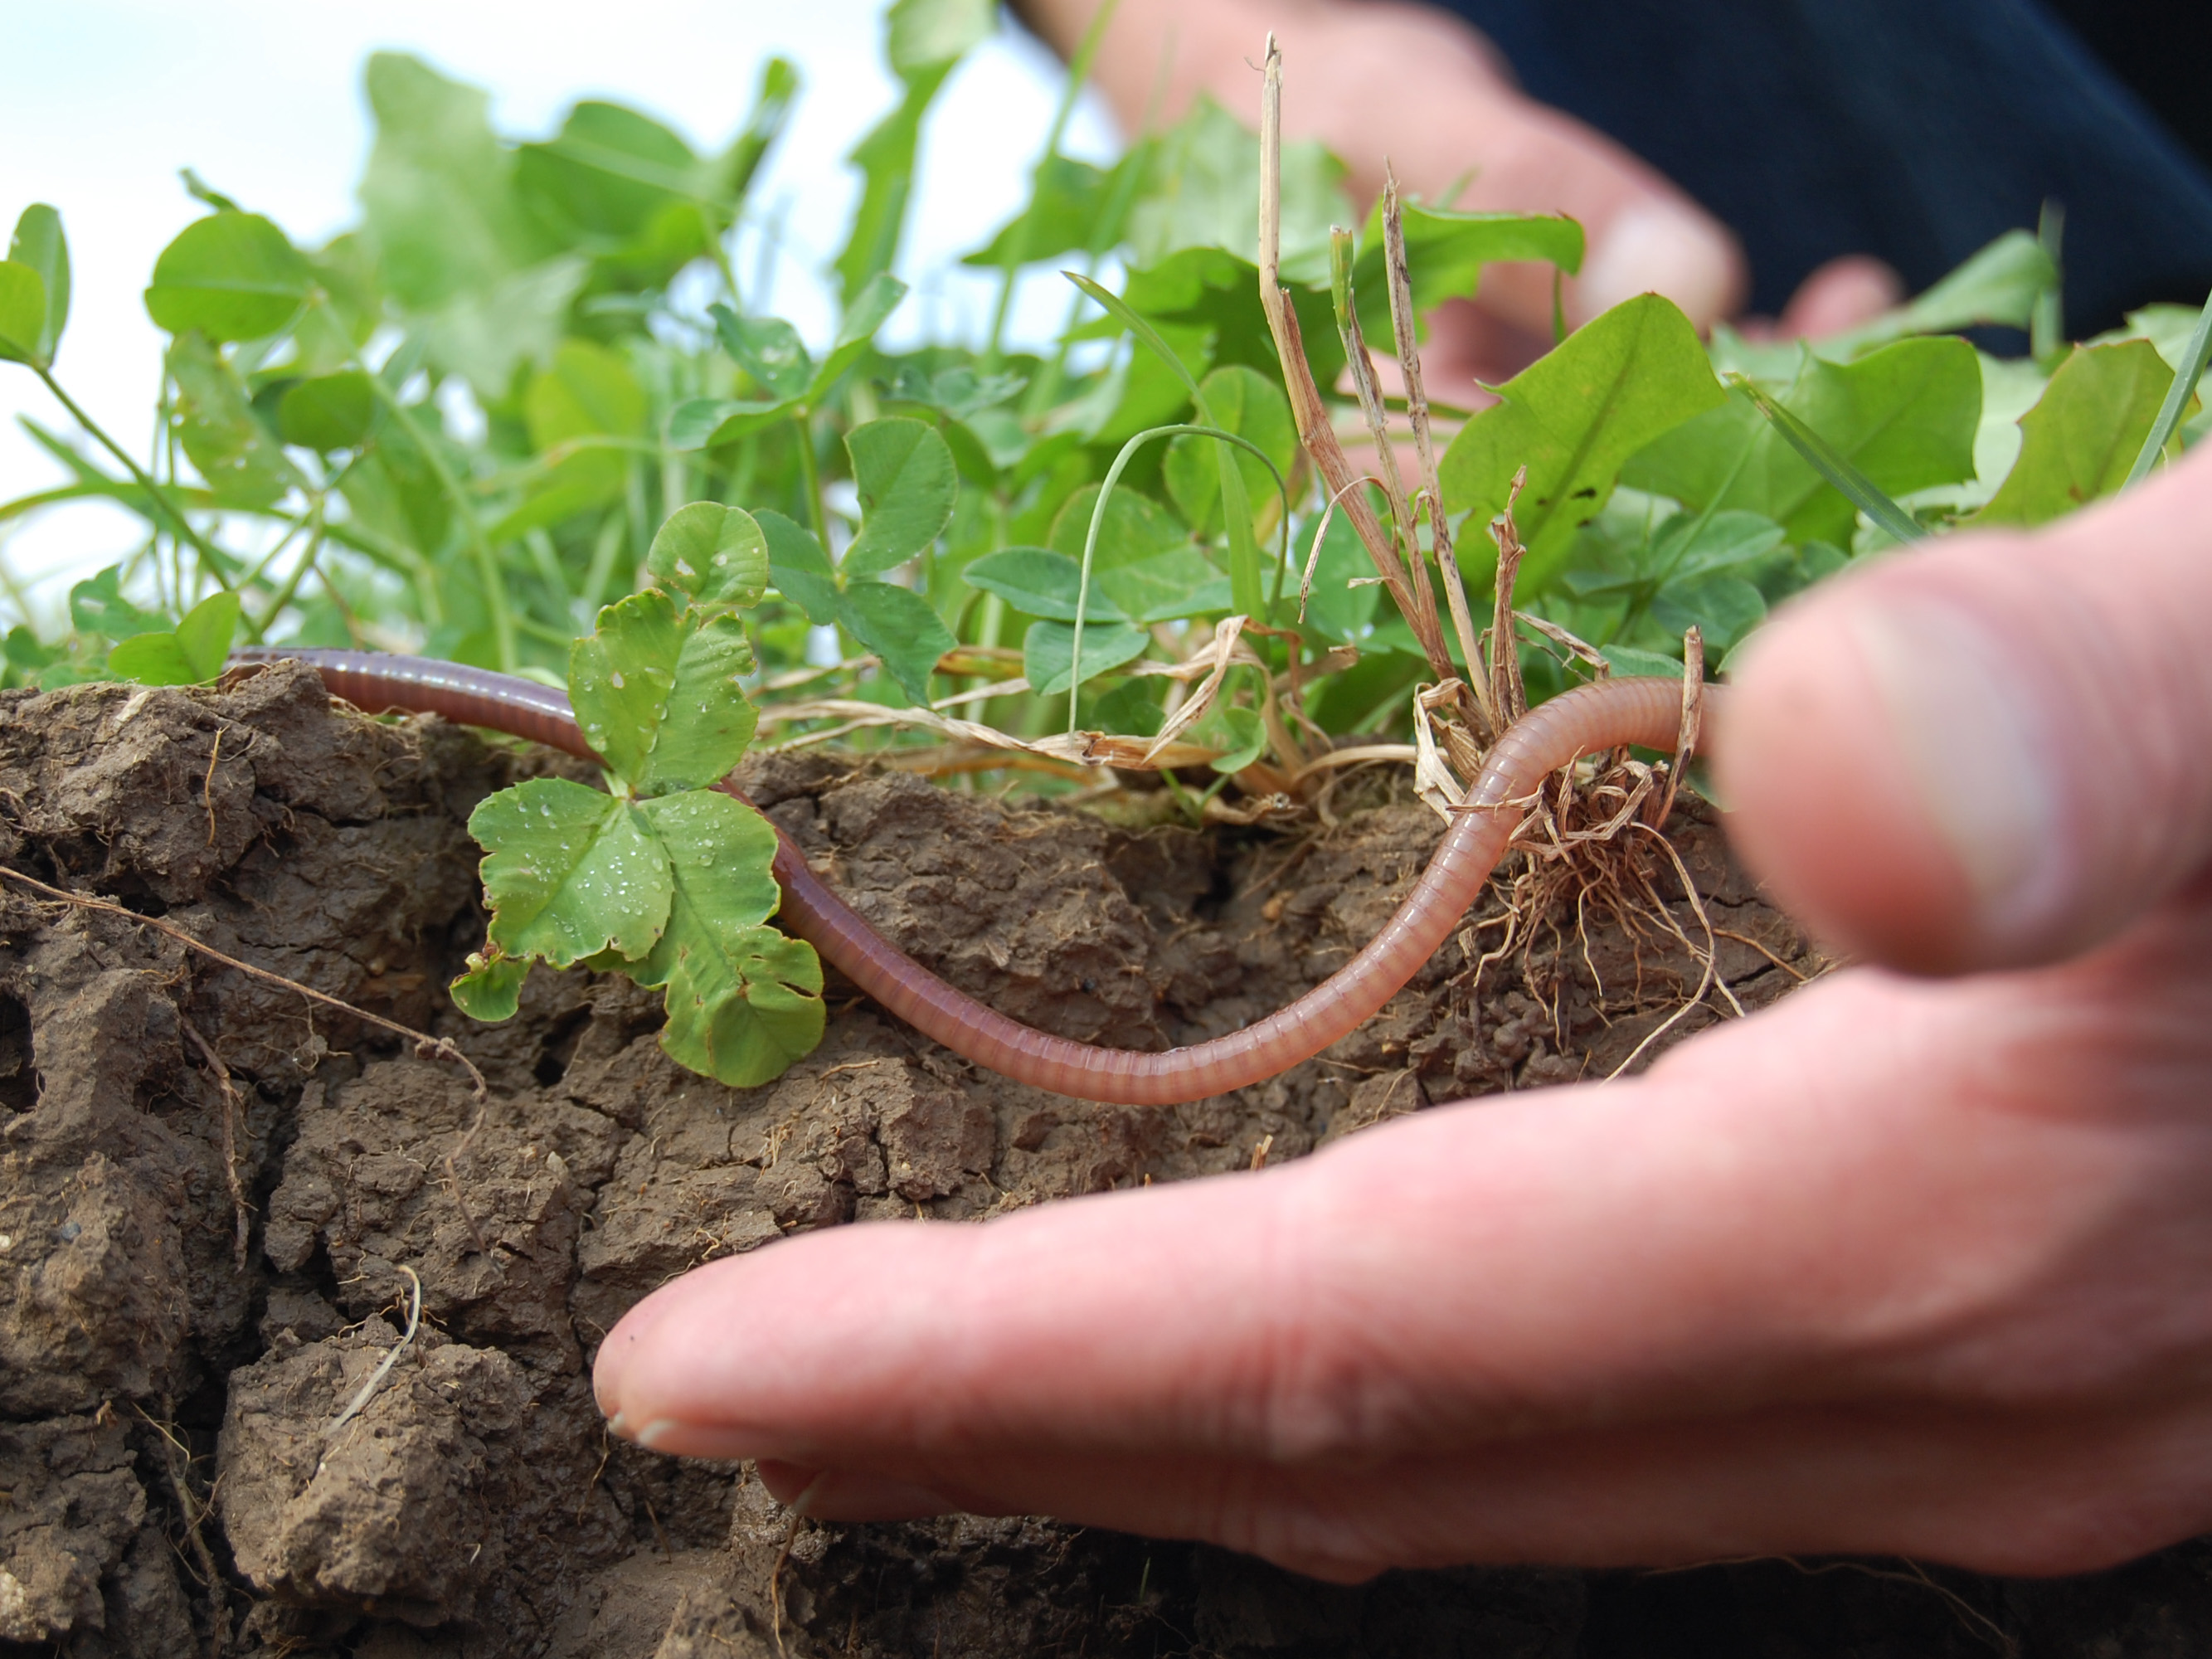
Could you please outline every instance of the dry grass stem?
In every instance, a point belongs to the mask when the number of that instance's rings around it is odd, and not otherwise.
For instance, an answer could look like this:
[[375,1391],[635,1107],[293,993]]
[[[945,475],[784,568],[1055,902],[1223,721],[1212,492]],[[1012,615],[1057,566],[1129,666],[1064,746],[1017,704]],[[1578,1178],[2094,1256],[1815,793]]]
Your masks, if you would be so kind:
[[211,848],[215,845],[217,834],[217,820],[212,800],[212,784],[219,760],[225,728],[218,726],[212,744],[207,770],[203,781],[203,803],[208,823],[208,831],[205,845]]
[[1681,711],[1677,745],[1668,772],[1664,793],[1653,822],[1655,828],[1663,828],[1671,811],[1680,781],[1697,749],[1702,730],[1704,671],[1704,651],[1701,630],[1694,624],[1684,631],[1685,662]]
[[1435,617],[1432,599],[1425,613],[1394,556],[1391,542],[1362,494],[1352,488],[1358,479],[1338,439],[1306,357],[1297,317],[1279,280],[1280,203],[1281,53],[1272,33],[1267,41],[1262,92],[1259,207],[1259,293],[1278,354],[1299,440],[1331,497],[1340,500],[1376,568],[1440,678],[1451,678],[1455,672]]
[[780,1659],[788,1659],[782,1632],[781,1576],[792,1553],[801,1526],[806,1518],[811,1498],[829,1473],[825,1471],[817,1474],[789,1505],[789,1523],[770,1572],[769,1587],[771,1607],[772,1637]]
[[1608,678],[1612,666],[1601,653],[1558,623],[1540,617],[1516,611],[1513,617],[1518,628],[1529,630],[1559,648],[1567,665],[1578,663],[1589,670],[1595,678]]
[[1302,626],[1304,623],[1321,551],[1330,523],[1346,492],[1367,483],[1380,485],[1380,480],[1363,473],[1349,480],[1342,490],[1333,492],[1327,496],[1322,511],[1316,522],[1300,583],[1298,620]]
[[1953,1590],[1933,1579],[1918,1562],[1903,1557],[1904,1570],[1885,1568],[1856,1560],[1837,1560],[1808,1565],[1791,1555],[1733,1558],[1675,1567],[1648,1570],[1644,1576],[1656,1577],[1712,1566],[1754,1565],[1774,1560],[1809,1578],[1842,1572],[1854,1573],[1879,1580],[1924,1588],[1934,1592],[1969,1632],[1987,1642],[2008,1659],[2015,1659],[2020,1650],[2017,1643],[1998,1624]]
[[401,1264],[396,1269],[408,1278],[412,1291],[406,1328],[338,1415],[322,1431],[322,1437],[328,1440],[368,1405],[404,1352],[410,1346],[420,1328],[422,1304],[422,1286],[419,1277],[412,1267]]
[[1420,799],[1449,823],[1465,799],[1465,788],[1442,757],[1431,714],[1437,707],[1456,706],[1465,689],[1462,682],[1455,678],[1437,685],[1416,686],[1414,696],[1413,732],[1415,742],[1415,789]]
[[1485,640],[1489,651],[1486,713],[1494,730],[1502,732],[1527,712],[1528,704],[1519,661],[1513,598],[1518,570],[1525,551],[1518,538],[1513,510],[1528,477],[1525,465],[1517,470],[1510,486],[1507,507],[1489,526],[1498,553],[1492,624]]
[[[1338,322],[1340,340],[1346,355],[1347,372],[1380,466],[1380,483],[1391,514],[1399,555],[1417,593],[1426,586],[1411,504],[1407,498],[1391,436],[1389,417],[1355,307],[1356,292],[1348,276],[1346,284],[1346,302]],[[1348,268],[1352,258],[1352,233],[1340,228],[1332,228],[1333,249]]]
[[1204,715],[1218,696],[1247,618],[1240,614],[1225,617],[1216,626],[1213,640],[1212,672],[1164,724],[1145,753],[1143,764],[1151,766],[1161,763],[1159,758],[1176,739]]
[[1414,745],[1394,743],[1353,745],[1318,755],[1301,766],[1290,781],[1295,785],[1325,771],[1376,763],[1418,763],[1419,751]]
[[[1422,486],[1414,503],[1416,516],[1425,501],[1431,529],[1432,550],[1467,669],[1472,675],[1480,660],[1472,614],[1455,554],[1449,522],[1443,510],[1440,478],[1431,435],[1431,413],[1418,353],[1417,319],[1413,311],[1404,238],[1403,204],[1395,171],[1387,159],[1383,220],[1386,275],[1398,360],[1406,390],[1407,417],[1422,467]],[[1498,731],[1477,728],[1477,736],[1485,745],[1495,742]],[[1469,698],[1467,711],[1476,719],[1484,717],[1480,699]]]
[[504,1278],[504,1267],[493,1251],[466,1199],[458,1175],[458,1163],[474,1144],[485,1124],[489,1104],[487,1098],[479,1097],[475,1117],[469,1129],[447,1153],[442,1161],[449,1195],[460,1213],[476,1249],[499,1277]]

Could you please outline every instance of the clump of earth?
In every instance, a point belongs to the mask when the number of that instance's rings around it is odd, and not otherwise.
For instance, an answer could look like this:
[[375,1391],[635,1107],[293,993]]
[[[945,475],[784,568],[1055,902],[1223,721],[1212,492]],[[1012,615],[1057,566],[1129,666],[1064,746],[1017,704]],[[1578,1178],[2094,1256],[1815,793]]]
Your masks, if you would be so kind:
[[[833,981],[825,1042],[773,1085],[736,1091],[678,1068],[658,1048],[656,1000],[619,980],[538,973],[513,1022],[473,1026],[443,993],[483,929],[468,811],[518,775],[577,767],[427,720],[379,723],[331,704],[309,671],[281,665],[212,691],[96,686],[0,694],[0,864],[53,886],[100,897],[284,980],[459,1046],[488,1082],[483,1098],[450,1058],[198,951],[137,920],[0,882],[0,1656],[705,1659],[705,1656],[1693,1656],[2181,1655],[2212,1650],[2212,1550],[2195,1544],[2086,1580],[2013,1583],[1882,1563],[1749,1563],[1653,1576],[1522,1569],[1393,1574],[1357,1589],[1321,1585],[1216,1548],[1085,1531],[1036,1517],[795,1528],[745,1467],[659,1459],[606,1437],[587,1386],[593,1348],[623,1310],[675,1273],[798,1231],[892,1216],[951,1224],[1142,1182],[1231,1177],[1441,1101],[1611,1074],[1736,1009],[1754,1010],[1826,965],[1731,862],[1712,814],[1686,799],[1642,910],[1523,921],[1519,947],[1492,961],[1498,898],[1361,1031],[1275,1080],[1199,1104],[1161,1111],[1079,1103],[975,1072]],[[749,769],[750,793],[882,932],[963,988],[1032,1025],[1091,1042],[1153,1048],[1239,1027],[1324,978],[1372,934],[1419,875],[1440,825],[1385,783],[1330,827],[1199,833],[963,793],[850,760],[768,757]]]

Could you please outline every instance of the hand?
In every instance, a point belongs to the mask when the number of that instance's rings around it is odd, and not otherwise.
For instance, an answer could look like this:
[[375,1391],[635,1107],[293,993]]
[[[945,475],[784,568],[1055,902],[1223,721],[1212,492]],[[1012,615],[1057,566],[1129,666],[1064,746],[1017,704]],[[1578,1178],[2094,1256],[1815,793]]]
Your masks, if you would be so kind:
[[[1648,290],[1672,298],[1701,329],[1737,315],[1748,281],[1735,238],[1666,178],[1601,133],[1519,93],[1508,64],[1484,36],[1447,12],[1393,0],[1123,0],[1102,43],[1092,76],[1127,131],[1175,121],[1203,90],[1243,121],[1256,121],[1260,82],[1253,67],[1271,28],[1285,50],[1285,137],[1320,138],[1350,166],[1349,190],[1362,209],[1381,193],[1387,156],[1407,191],[1467,210],[1565,211],[1585,227],[1589,249],[1580,274],[1565,285],[1563,307],[1572,325]],[[1477,384],[1505,380],[1551,345],[1553,276],[1549,265],[1492,266],[1475,301],[1450,303],[1435,313],[1423,368],[1432,397],[1480,407],[1493,400]],[[1779,319],[1753,319],[1753,331],[1767,337],[1826,334],[1844,331],[1897,304],[1904,294],[1897,275],[1875,259],[1849,256],[1808,276]],[[1016,9],[1064,58],[1074,52],[1098,0],[1021,0]]]
[[813,1234],[702,1269],[653,1294],[617,1325],[597,1359],[598,1396],[620,1432],[672,1453],[756,1458],[777,1495],[830,1519],[1007,1511],[1224,1543],[1325,1577],[1474,1559],[1658,1564],[1778,1552],[1899,1552],[2002,1572],[2087,1570],[2212,1527],[2212,660],[2197,620],[2212,611],[2212,452],[2037,537],[1969,535],[1871,566],[1781,615],[1741,672],[1717,757],[1739,846],[1797,914],[1868,958],[1954,978],[1858,966],[1683,1046],[1638,1081],[1534,1092],[1423,1112],[1267,1173],[1086,1198],[977,1226],[875,1224]]

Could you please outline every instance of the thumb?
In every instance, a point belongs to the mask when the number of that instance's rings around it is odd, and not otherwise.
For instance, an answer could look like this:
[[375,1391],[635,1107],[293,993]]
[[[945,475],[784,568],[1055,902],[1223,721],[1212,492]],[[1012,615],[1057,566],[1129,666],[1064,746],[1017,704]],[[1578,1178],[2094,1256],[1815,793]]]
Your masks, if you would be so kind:
[[1915,972],[1949,973],[2051,962],[2112,937],[2212,860],[2212,658],[2199,620],[2212,611],[2212,449],[2131,493],[2029,535],[1969,532],[1929,550],[1896,555],[1784,611],[1749,647],[1717,737],[1715,766],[1739,849],[1784,903],[1850,953]]

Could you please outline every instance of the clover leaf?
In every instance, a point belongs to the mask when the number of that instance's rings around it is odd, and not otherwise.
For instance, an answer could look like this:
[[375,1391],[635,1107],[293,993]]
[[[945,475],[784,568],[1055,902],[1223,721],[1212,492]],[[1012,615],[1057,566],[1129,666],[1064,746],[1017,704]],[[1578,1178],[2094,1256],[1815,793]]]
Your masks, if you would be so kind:
[[470,817],[470,831],[489,851],[480,870],[492,914],[489,941],[510,956],[540,956],[558,969],[612,949],[627,958],[650,951],[666,923],[674,889],[665,854],[635,805],[567,780],[543,777],[526,781],[482,802]]
[[769,542],[749,514],[702,502],[674,514],[655,539],[647,567],[672,590],[638,592],[600,611],[597,629],[572,647],[568,692],[584,734],[611,776],[611,794],[562,779],[532,779],[485,799],[469,823],[487,853],[481,872],[492,915],[485,947],[450,988],[458,1006],[478,1019],[511,1018],[532,960],[617,972],[667,994],[662,1047],[680,1063],[737,1088],[766,1083],[817,1043],[824,1024],[821,965],[811,947],[766,926],[781,898],[772,869],[777,834],[751,806],[714,787],[743,757],[758,718],[742,686],[754,659],[734,607],[758,599],[769,575]]

